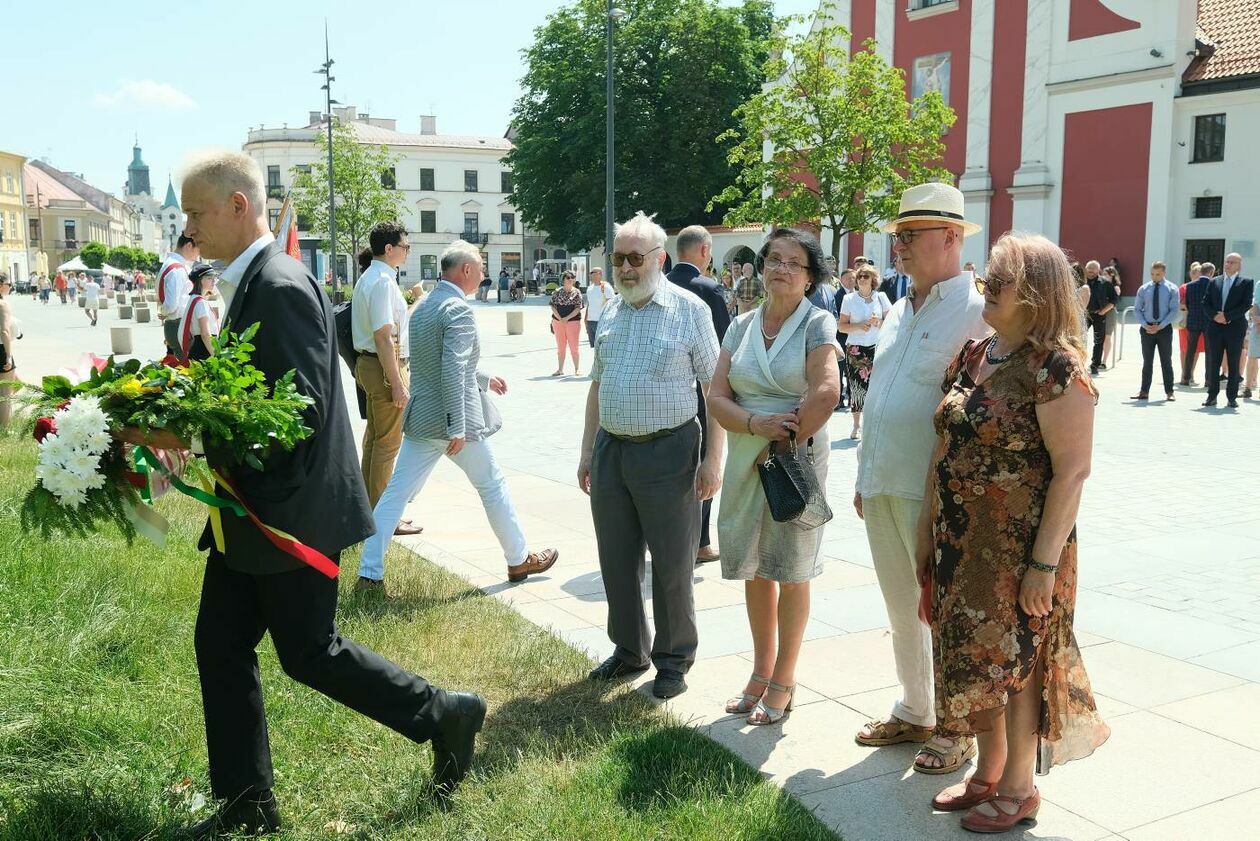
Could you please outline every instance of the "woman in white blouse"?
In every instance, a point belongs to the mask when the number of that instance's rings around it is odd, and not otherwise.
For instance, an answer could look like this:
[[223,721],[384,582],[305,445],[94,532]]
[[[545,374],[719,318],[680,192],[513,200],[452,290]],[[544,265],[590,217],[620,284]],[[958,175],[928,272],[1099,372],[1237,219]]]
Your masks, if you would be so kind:
[[860,435],[861,414],[870,379],[876,345],[879,337],[880,325],[891,309],[891,303],[885,294],[878,290],[879,282],[878,274],[873,266],[866,264],[857,270],[854,290],[843,297],[837,329],[848,337],[845,345],[847,373],[850,385],[850,408],[853,424],[850,439],[857,439]]
[[213,354],[213,338],[220,332],[218,319],[207,298],[213,293],[217,276],[215,270],[208,264],[197,264],[190,273],[193,288],[180,323],[179,333],[183,362],[206,359]]

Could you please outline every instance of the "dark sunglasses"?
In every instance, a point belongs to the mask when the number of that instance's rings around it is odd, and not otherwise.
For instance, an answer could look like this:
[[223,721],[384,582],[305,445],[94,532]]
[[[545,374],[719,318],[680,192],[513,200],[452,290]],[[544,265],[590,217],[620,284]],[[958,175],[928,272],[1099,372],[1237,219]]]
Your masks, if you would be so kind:
[[660,247],[655,247],[645,254],[614,252],[611,256],[611,261],[614,267],[621,267],[627,260],[633,268],[638,268],[642,266],[646,257],[656,251],[660,250]]
[[989,292],[996,296],[1000,293],[1002,289],[1013,282],[1009,280],[991,276],[988,278],[975,278],[974,283],[976,290],[983,295]]

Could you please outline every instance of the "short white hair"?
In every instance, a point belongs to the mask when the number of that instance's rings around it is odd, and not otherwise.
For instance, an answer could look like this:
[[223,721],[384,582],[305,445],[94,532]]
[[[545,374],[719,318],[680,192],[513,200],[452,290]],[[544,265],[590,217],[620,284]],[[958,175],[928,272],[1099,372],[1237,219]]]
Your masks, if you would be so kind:
[[616,225],[614,229],[614,240],[623,236],[648,239],[652,248],[664,248],[667,239],[667,235],[664,229],[653,221],[654,217],[650,217],[639,211],[635,216],[623,223]]
[[447,246],[441,255],[440,260],[441,271],[444,273],[465,263],[477,261],[481,258],[480,251],[470,243],[461,239],[457,239]]
[[1101,264],[1096,260],[1089,260],[1085,265],[1085,269],[1087,270],[1091,267],[1096,269],[1101,270]]
[[182,170],[181,188],[191,180],[203,183],[225,198],[240,191],[245,197],[259,219],[265,215],[265,193],[262,172],[256,161],[245,154],[225,149],[212,149],[194,154],[187,159]]

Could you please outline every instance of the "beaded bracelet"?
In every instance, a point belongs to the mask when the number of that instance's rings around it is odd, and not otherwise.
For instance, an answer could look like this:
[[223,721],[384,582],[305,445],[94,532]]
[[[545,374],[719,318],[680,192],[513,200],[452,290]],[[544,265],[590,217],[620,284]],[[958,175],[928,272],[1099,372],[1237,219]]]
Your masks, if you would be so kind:
[[754,434],[751,426],[754,414],[750,412],[746,420],[746,425],[748,434]]
[[1030,569],[1053,574],[1057,572],[1058,567],[1055,565],[1044,564],[1034,560],[1029,560],[1028,565]]

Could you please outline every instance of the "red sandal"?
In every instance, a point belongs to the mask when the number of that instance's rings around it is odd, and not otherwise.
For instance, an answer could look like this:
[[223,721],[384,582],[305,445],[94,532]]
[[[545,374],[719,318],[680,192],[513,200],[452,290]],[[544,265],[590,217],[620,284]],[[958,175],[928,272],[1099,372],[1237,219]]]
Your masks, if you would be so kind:
[[997,782],[986,782],[972,775],[962,782],[946,788],[936,795],[932,801],[933,808],[939,811],[950,812],[967,810],[989,799],[996,794]]
[[1009,831],[1022,822],[1034,819],[1038,813],[1041,802],[1039,791],[1035,789],[1029,797],[1021,799],[1002,795],[995,795],[984,801],[995,804],[999,802],[1015,805],[1016,809],[1014,813],[1008,813],[996,805],[991,807],[997,814],[993,816],[984,815],[974,807],[961,819],[961,826],[970,832],[995,834]]

